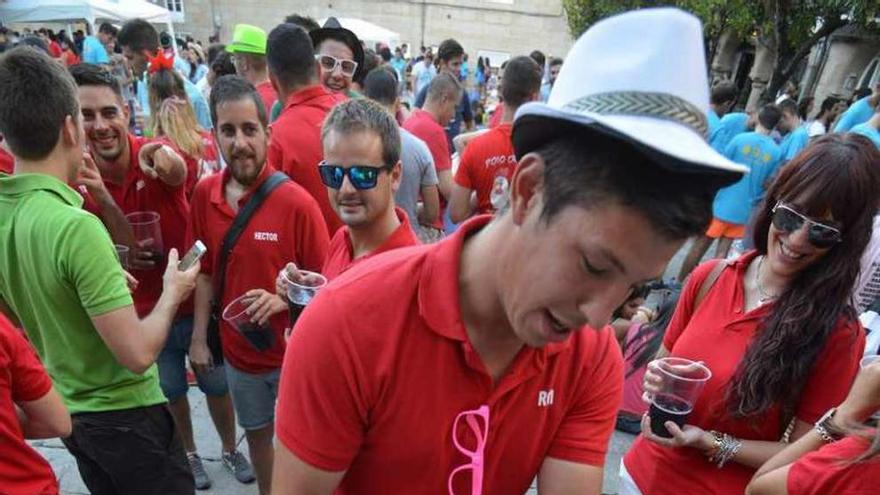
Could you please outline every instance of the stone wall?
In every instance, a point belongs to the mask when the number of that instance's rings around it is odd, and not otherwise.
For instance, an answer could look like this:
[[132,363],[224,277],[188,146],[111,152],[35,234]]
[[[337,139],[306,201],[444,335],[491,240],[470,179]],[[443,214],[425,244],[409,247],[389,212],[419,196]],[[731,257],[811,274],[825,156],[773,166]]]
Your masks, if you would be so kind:
[[844,87],[847,79],[855,78],[856,85],[868,65],[874,58],[880,56],[880,40],[876,39],[835,38],[830,45],[828,55],[819,75],[814,94],[817,107],[825,97],[833,95],[847,97],[851,96],[856,87],[850,88]]
[[468,53],[475,55],[479,50],[489,50],[519,55],[538,49],[549,55],[565,56],[572,43],[560,0],[467,0],[407,1],[327,0],[321,3],[303,0],[185,0],[185,23],[175,25],[175,29],[206,42],[217,25],[222,41],[229,41],[235,23],[250,23],[268,30],[283,21],[284,16],[295,13],[319,19],[329,16],[360,18],[400,33],[402,41],[416,48],[422,44],[435,46],[444,39],[451,37],[460,41]]

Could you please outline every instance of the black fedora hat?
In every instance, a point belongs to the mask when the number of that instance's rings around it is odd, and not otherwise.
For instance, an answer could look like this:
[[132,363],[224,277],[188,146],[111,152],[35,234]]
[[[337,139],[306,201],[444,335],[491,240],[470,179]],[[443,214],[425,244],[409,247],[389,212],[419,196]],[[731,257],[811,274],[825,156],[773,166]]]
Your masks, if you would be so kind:
[[363,70],[365,57],[363,48],[359,39],[356,34],[349,30],[342,27],[338,20],[334,17],[329,17],[321,28],[315,29],[309,32],[314,47],[317,53],[319,45],[325,40],[330,39],[342,42],[352,50],[357,67],[356,71],[353,77],[354,81],[360,81],[364,75]]

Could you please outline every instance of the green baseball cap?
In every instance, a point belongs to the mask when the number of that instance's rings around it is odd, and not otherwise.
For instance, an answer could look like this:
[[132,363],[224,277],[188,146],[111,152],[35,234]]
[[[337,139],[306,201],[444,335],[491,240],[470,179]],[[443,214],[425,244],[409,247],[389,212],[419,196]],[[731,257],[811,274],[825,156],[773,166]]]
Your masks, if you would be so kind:
[[267,37],[266,32],[262,29],[253,25],[243,24],[237,24],[234,29],[232,42],[226,47],[226,51],[232,53],[250,53],[262,55],[266,55]]

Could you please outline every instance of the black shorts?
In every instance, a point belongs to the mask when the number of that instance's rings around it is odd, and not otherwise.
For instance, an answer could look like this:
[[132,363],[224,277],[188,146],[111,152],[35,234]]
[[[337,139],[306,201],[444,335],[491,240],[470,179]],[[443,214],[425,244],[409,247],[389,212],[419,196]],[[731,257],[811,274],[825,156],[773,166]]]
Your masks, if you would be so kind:
[[72,415],[73,430],[71,436],[62,441],[77,461],[78,469],[85,484],[93,495],[118,494],[194,494],[194,482],[185,453],[175,427],[173,419],[165,404],[125,410],[89,413],[79,413]]

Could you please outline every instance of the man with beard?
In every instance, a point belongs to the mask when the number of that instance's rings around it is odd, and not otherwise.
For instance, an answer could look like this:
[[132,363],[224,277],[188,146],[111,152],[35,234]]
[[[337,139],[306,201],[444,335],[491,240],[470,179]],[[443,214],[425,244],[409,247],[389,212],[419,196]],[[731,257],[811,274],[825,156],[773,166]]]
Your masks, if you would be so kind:
[[47,55],[30,48],[16,48],[0,57],[0,132],[15,158],[15,175],[0,175],[0,310],[24,328],[73,417],[73,434],[62,441],[76,460],[82,478],[91,493],[193,493],[193,479],[159,384],[155,361],[167,338],[174,314],[193,289],[200,264],[184,272],[177,270],[178,250],[170,250],[161,295],[152,311],[139,320],[109,236],[99,220],[81,208],[83,198],[67,185],[75,180],[83,163],[83,115],[77,102],[77,88],[70,75]]
[[[308,270],[319,271],[324,262],[329,242],[328,234],[317,203],[304,189],[292,181],[286,180],[269,193],[245,226],[227,257],[225,268],[219,266],[225,237],[239,211],[275,170],[266,163],[268,142],[267,115],[262,100],[253,86],[239,76],[223,76],[216,81],[211,93],[211,109],[217,146],[228,166],[223,172],[204,178],[197,186],[192,199],[192,213],[188,229],[190,239],[201,239],[207,247],[207,255],[203,260],[203,273],[198,277],[195,295],[195,324],[189,356],[194,369],[208,373],[216,365],[207,344],[208,328],[212,302],[216,297],[222,309],[241,296],[245,296],[250,323],[269,342],[259,347],[227,321],[220,322],[220,337],[228,383],[239,424],[246,432],[251,459],[261,494],[269,494],[273,455],[274,412],[281,364],[285,348],[283,330],[286,325],[286,302],[274,294],[275,276],[288,260]],[[215,280],[219,271],[225,274],[223,281]],[[222,294],[215,293],[215,288],[222,287]]]
[[320,128],[327,114],[334,105],[346,99],[343,95],[330,93],[319,81],[318,75],[320,70],[316,62],[311,39],[303,29],[292,24],[285,23],[273,28],[268,37],[267,56],[270,78],[284,106],[282,113],[273,124],[268,155],[269,163],[277,170],[283,172],[309,192],[319,205],[329,233],[333,234],[342,224],[329,202],[326,191],[318,173],[317,165],[323,159],[320,134]]

